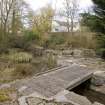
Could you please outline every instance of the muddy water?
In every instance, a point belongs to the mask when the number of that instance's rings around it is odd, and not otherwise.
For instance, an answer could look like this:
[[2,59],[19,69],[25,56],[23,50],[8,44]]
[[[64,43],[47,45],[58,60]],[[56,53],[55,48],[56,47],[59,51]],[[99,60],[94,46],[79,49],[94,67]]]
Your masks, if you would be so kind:
[[92,103],[97,102],[101,103],[105,105],[105,94],[99,93],[90,89],[89,87],[90,81],[86,81],[86,82],[71,90],[69,91],[72,91],[80,95],[87,97]]

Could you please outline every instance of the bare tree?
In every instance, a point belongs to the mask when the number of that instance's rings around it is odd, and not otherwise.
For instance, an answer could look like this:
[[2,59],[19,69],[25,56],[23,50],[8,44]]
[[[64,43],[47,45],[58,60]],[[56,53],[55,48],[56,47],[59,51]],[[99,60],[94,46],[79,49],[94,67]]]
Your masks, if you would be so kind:
[[39,10],[37,14],[34,15],[33,20],[33,29],[39,32],[46,32],[44,33],[48,32],[51,32],[52,26],[52,20],[54,15],[54,11],[49,3],[48,5],[47,5]]
[[1,23],[0,21],[1,25],[2,33],[4,35],[6,35],[7,30],[8,28],[7,29],[7,24],[9,19],[9,15],[11,11],[13,4],[13,0],[1,0],[0,3],[0,13]]
[[20,32],[21,30],[22,28],[23,30],[24,25],[27,25],[25,23],[27,20],[29,12],[30,9],[28,4],[24,1],[23,0],[19,1],[20,0],[14,0],[13,5],[13,7],[11,13],[11,20],[12,18],[11,23],[11,30],[13,35],[17,34],[19,30]]
[[22,29],[24,25],[27,20],[26,20],[28,13],[28,12],[30,9],[29,10],[29,5],[23,0],[0,0],[0,29],[2,37],[2,38],[9,34],[9,33],[13,33],[11,34],[14,35]]
[[73,34],[74,29],[75,25],[75,21],[78,15],[78,5],[77,0],[64,0],[64,6],[63,10],[60,11],[60,17],[61,15],[64,19],[65,18],[67,25],[66,23],[67,31],[72,33]]

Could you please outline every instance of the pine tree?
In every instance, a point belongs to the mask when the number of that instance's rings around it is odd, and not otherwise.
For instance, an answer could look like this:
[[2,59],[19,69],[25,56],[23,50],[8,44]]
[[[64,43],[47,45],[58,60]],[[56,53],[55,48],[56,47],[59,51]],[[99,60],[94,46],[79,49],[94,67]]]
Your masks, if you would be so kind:
[[83,25],[88,26],[91,30],[92,31],[96,32],[97,34],[97,38],[100,46],[99,46],[101,50],[100,50],[103,58],[104,57],[105,59],[105,0],[92,0],[94,4],[93,8],[93,12],[89,13],[83,13],[82,16],[83,17],[82,21]]
[[94,8],[95,16],[96,24],[95,22],[96,26],[97,27],[94,27],[97,31],[103,33],[101,34],[105,34],[105,0],[92,0],[94,4]]
[[92,0],[94,4],[93,8],[93,12],[95,13],[84,13],[82,14],[83,20],[84,21],[82,21],[84,25],[89,26],[91,30],[102,34],[105,34],[105,0]]

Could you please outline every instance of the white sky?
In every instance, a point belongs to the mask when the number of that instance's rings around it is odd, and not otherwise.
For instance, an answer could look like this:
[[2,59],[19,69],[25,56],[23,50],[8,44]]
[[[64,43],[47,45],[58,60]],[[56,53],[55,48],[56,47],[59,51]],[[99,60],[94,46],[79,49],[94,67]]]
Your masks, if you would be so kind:
[[[63,0],[24,0],[28,3],[29,3],[32,9],[36,10],[44,6],[49,3],[52,3],[54,7],[55,4],[55,1],[57,1],[57,7],[60,7],[62,3]],[[92,7],[92,1],[90,0],[78,0],[79,2],[80,8],[82,9],[86,9],[90,7],[91,5]]]

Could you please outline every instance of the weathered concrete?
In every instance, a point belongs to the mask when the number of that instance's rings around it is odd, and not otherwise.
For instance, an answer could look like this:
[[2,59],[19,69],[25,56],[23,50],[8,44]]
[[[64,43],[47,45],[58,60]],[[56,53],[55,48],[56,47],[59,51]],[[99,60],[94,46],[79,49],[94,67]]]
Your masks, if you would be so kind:
[[103,105],[103,104],[96,102],[92,105]]
[[68,103],[72,105],[104,105],[97,102],[92,103],[92,102],[88,100],[89,99],[85,97],[77,94],[73,92],[66,90],[63,91],[57,94],[54,98],[55,101],[58,102],[64,102]]
[[92,78],[92,84],[96,86],[101,86],[105,84],[105,71],[99,71],[95,72]]
[[67,97],[66,98],[71,101],[74,102],[74,105],[92,105],[92,104],[87,98],[76,94],[72,92],[71,92],[65,96]]
[[89,101],[86,97],[82,96],[79,95],[73,92],[71,92],[67,90],[64,90],[58,93],[58,94],[51,99],[45,99],[44,97],[40,96],[37,94],[32,95],[25,97],[19,98],[21,99],[19,105],[103,105],[97,102],[94,103],[94,104]]
[[[19,81],[19,82],[12,85],[13,86],[19,90],[19,91],[21,90],[20,94],[24,96],[26,96],[33,93],[34,92],[36,92],[48,98],[51,97],[55,96],[58,93],[63,90],[68,88],[71,89],[75,87],[84,82],[90,78],[91,78],[92,74],[93,73],[88,70],[88,69],[84,67],[78,66],[74,65],[76,66],[66,67],[62,68],[55,71],[50,72],[42,75],[40,76],[35,77],[27,80]],[[23,87],[28,87],[26,88],[21,88]]]
[[102,86],[97,86],[91,85],[90,89],[100,94],[103,94],[105,98],[105,84]]

